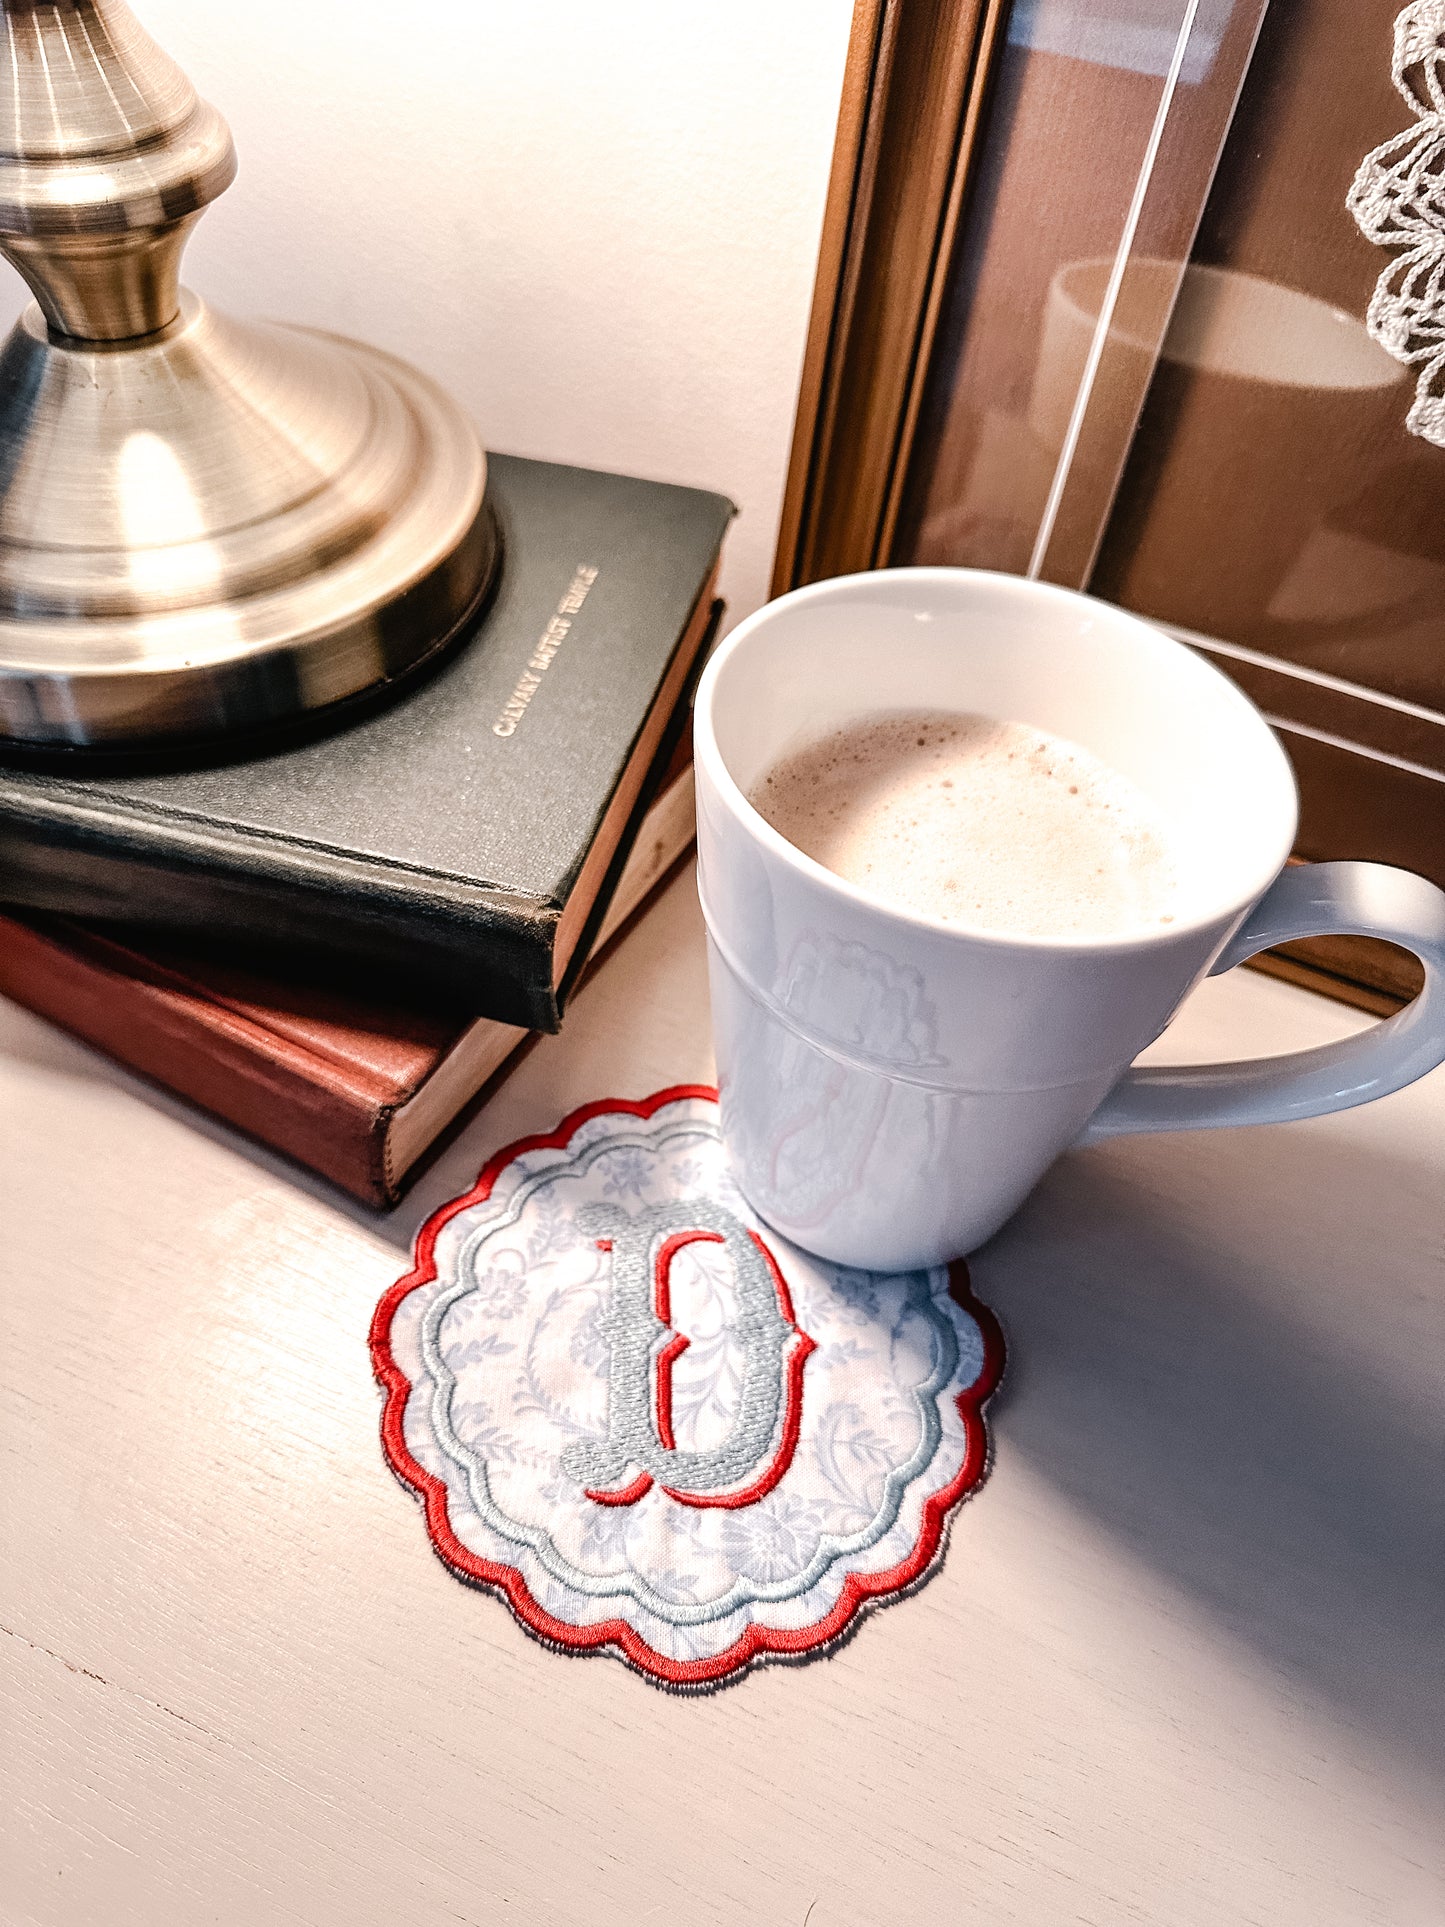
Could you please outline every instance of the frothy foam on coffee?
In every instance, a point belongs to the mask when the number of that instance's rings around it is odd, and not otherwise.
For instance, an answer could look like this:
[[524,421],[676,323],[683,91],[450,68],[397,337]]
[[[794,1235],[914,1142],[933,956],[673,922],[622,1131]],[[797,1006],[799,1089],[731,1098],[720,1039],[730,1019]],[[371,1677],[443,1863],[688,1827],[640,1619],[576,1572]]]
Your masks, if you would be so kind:
[[788,841],[839,876],[901,909],[1000,934],[1089,938],[1114,936],[1171,923],[1178,913],[1178,878],[1158,811],[1137,786],[1080,746],[1031,726],[969,714],[880,715],[851,724],[785,757],[756,785],[749,800]]

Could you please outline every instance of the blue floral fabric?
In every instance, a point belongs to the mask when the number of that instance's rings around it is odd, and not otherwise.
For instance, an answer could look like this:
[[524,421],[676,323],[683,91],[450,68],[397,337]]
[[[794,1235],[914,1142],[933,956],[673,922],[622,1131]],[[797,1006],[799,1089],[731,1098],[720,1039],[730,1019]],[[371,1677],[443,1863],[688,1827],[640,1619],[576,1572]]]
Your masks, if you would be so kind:
[[[568,1644],[567,1629],[612,1628],[606,1642],[655,1677],[678,1684],[718,1676],[771,1650],[803,1651],[839,1633],[860,1602],[916,1579],[940,1547],[942,1515],[981,1474],[979,1399],[990,1366],[986,1314],[953,1295],[946,1270],[877,1276],[826,1264],[779,1240],[751,1211],[729,1174],[713,1098],[688,1091],[658,1104],[647,1117],[609,1108],[584,1117],[564,1140],[521,1147],[498,1170],[488,1194],[443,1217],[426,1265],[396,1300],[382,1342],[401,1384],[400,1434],[412,1479],[443,1495],[451,1562],[505,1587],[534,1630]],[[626,1217],[686,1224],[690,1201],[708,1223],[736,1224],[765,1253],[786,1323],[771,1313],[779,1386],[767,1409],[772,1435],[753,1440],[726,1490],[691,1490],[640,1469],[635,1489],[595,1497],[565,1467],[586,1460],[577,1442],[609,1439],[612,1360],[621,1338],[612,1286],[613,1246],[588,1227]],[[676,1449],[649,1445],[653,1467],[716,1463],[736,1427],[749,1355],[732,1244],[702,1230],[650,1247],[661,1295],[646,1314],[657,1390],[648,1423]]]

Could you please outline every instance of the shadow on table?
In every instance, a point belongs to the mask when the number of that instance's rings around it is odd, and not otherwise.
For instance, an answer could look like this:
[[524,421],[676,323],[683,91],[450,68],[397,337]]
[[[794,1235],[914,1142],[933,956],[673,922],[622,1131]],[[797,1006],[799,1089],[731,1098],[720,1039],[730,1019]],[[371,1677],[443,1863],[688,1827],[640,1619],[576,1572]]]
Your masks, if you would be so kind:
[[[1321,1267],[1320,1289],[1347,1313],[1334,1329],[1364,1328],[1366,1314],[1350,1299],[1379,1300],[1379,1316],[1410,1324],[1429,1259],[1414,1254],[1414,1281],[1363,1272],[1358,1253],[1373,1248],[1388,1265],[1392,1202],[1402,1202],[1420,1177],[1411,1167],[1332,1144],[1322,1133],[1271,1135],[1268,1163],[1261,1165],[1259,1132],[1215,1138],[1207,1168],[1233,1205],[1243,1196],[1256,1225],[1191,1223],[1210,1187],[1159,1160],[1199,1158],[1199,1139],[1116,1146],[1063,1159],[1018,1216],[973,1262],[978,1288],[1007,1326],[1011,1361],[995,1422],[1000,1459],[1015,1453],[1236,1637],[1419,1773],[1445,1782],[1445,1480],[1441,1412],[1403,1369],[1392,1384],[1381,1353],[1351,1358],[1345,1337],[1332,1353],[1329,1322],[1290,1315],[1299,1276],[1286,1270],[1289,1216],[1314,1218],[1303,1249],[1331,1252],[1330,1220],[1352,1228]],[[1150,1184],[1151,1171],[1165,1173],[1174,1196]]]
[[[1414,1282],[1389,1270],[1401,1220],[1445,1247],[1445,1214],[1429,1173],[1308,1127],[1121,1142],[1061,1160],[1009,1226],[972,1262],[980,1293],[1006,1323],[1011,1356],[994,1423],[1000,1459],[1019,1453],[1077,1507],[1194,1600],[1222,1627],[1401,1758],[1445,1786],[1445,1431],[1440,1402],[1391,1378],[1378,1349],[1364,1361],[1329,1339],[1327,1322],[1293,1317],[1299,1267],[1287,1227],[1300,1223],[1326,1301],[1379,1301],[1378,1318],[1405,1324],[1424,1293],[1445,1304],[1445,1249],[1430,1279],[1428,1253],[1413,1255]],[[496,1121],[468,1115],[396,1210],[380,1214],[35,1020],[16,1013],[6,1048],[51,1069],[114,1079],[397,1247],[399,1268],[429,1211],[473,1179],[481,1155],[497,1143]],[[542,1079],[517,1129],[538,1128],[554,1098]],[[1419,1376],[1441,1384],[1438,1313],[1434,1356]],[[1230,1220],[1210,1217],[1214,1197],[1227,1198]]]

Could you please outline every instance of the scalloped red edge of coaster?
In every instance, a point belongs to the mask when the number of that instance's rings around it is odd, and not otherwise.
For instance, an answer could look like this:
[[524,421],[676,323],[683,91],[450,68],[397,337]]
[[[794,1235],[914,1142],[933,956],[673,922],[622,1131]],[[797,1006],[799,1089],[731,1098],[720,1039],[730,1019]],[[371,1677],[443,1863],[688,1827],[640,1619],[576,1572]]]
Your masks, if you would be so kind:
[[[472,1189],[436,1210],[417,1235],[412,1269],[381,1297],[370,1327],[373,1368],[384,1393],[380,1436],[389,1468],[421,1500],[428,1534],[439,1557],[458,1578],[501,1595],[524,1628],[551,1648],[574,1655],[610,1651],[652,1682],[675,1691],[707,1690],[728,1682],[761,1661],[806,1659],[834,1649],[867,1610],[914,1590],[939,1565],[952,1515],[985,1478],[991,1457],[983,1410],[1004,1373],[1005,1347],[998,1321],[974,1292],[962,1261],[936,1272],[905,1274],[892,1280],[828,1265],[784,1243],[750,1212],[727,1176],[716,1121],[717,1092],[712,1087],[680,1084],[638,1101],[605,1098],[574,1110],[552,1131],[515,1140],[488,1160]],[[653,1382],[648,1442],[638,1448],[648,1459],[630,1483],[606,1491],[588,1490],[579,1476],[573,1510],[588,1503],[617,1515],[651,1495],[648,1504],[737,1510],[764,1504],[791,1469],[791,1456],[803,1419],[796,1400],[786,1394],[790,1368],[794,1384],[806,1383],[806,1367],[820,1347],[805,1329],[820,1307],[845,1302],[845,1285],[856,1297],[904,1284],[921,1306],[955,1347],[956,1371],[936,1397],[950,1445],[936,1485],[915,1503],[913,1520],[894,1519],[893,1535],[906,1528],[910,1544],[886,1565],[839,1571],[836,1559],[820,1592],[825,1608],[805,1624],[772,1624],[752,1618],[718,1649],[692,1655],[666,1650],[623,1613],[571,1619],[537,1596],[556,1580],[525,1569],[533,1552],[520,1541],[517,1556],[495,1557],[495,1539],[473,1509],[475,1487],[463,1473],[479,1461],[465,1439],[450,1433],[442,1451],[428,1415],[438,1410],[438,1390],[415,1361],[428,1356],[449,1387],[441,1406],[449,1412],[459,1386],[435,1333],[429,1351],[399,1358],[398,1327],[419,1297],[441,1286],[459,1248],[474,1252],[467,1262],[477,1272],[476,1250],[486,1251],[506,1210],[516,1216],[518,1195],[576,1177],[582,1138],[590,1133],[588,1174],[625,1155],[635,1160],[612,1190],[628,1194],[650,1182],[638,1176],[637,1142],[610,1144],[605,1137],[619,1119],[650,1127],[670,1113],[705,1151],[715,1152],[706,1191],[678,1201],[724,1229],[674,1232],[659,1246],[654,1238],[649,1265],[656,1282],[648,1329],[655,1332],[647,1366]],[[779,1310],[774,1326],[778,1381],[777,1414],[770,1423],[765,1460],[749,1459],[742,1469],[753,1477],[739,1489],[719,1493],[697,1480],[715,1476],[721,1450],[676,1443],[672,1430],[672,1373],[690,1340],[670,1325],[669,1283],[674,1259],[684,1246],[728,1244],[732,1222],[763,1255],[776,1284]],[[568,1252],[583,1251],[597,1274],[570,1288],[571,1301],[583,1290],[610,1306],[606,1270],[612,1263],[612,1237],[578,1237],[574,1229]],[[595,1385],[582,1388],[592,1396],[590,1435],[570,1450],[604,1451],[615,1397],[610,1380],[603,1385],[599,1409]],[[683,1466],[694,1487],[669,1487],[668,1468]],[[453,1307],[467,1298],[469,1274],[450,1286]],[[569,1289],[552,1284],[548,1305],[569,1303]],[[519,1280],[523,1296],[532,1271],[505,1272],[503,1277]],[[735,1237],[734,1276],[748,1252]],[[952,1342],[940,1317],[949,1306],[954,1329]],[[629,1214],[620,1204],[613,1213],[624,1232]],[[794,1317],[792,1300],[801,1288],[806,1304]],[[657,1571],[639,1577],[639,1586],[667,1577]],[[590,1315],[607,1330],[606,1317],[594,1305]],[[684,1602],[670,1608],[683,1613],[701,1610]],[[484,1355],[496,1334],[480,1340]],[[766,1380],[767,1357],[755,1376]],[[615,1347],[612,1370],[621,1378]],[[493,1496],[484,1470],[487,1503]],[[498,1203],[510,1187],[510,1202]]]

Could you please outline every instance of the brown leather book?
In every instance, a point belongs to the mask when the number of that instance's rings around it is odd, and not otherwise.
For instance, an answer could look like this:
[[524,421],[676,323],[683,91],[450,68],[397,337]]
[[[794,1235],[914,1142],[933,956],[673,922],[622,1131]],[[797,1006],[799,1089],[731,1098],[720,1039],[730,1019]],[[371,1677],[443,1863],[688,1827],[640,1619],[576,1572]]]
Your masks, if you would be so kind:
[[[413,1166],[474,1096],[505,1067],[534,1034],[520,1027],[440,1008],[408,1008],[302,982],[284,981],[170,947],[62,918],[0,915],[0,991],[127,1065],[321,1174],[363,1201],[382,1206],[396,1201]],[[642,822],[593,945],[592,964],[689,848],[694,832],[692,769],[686,762],[665,784]]]

